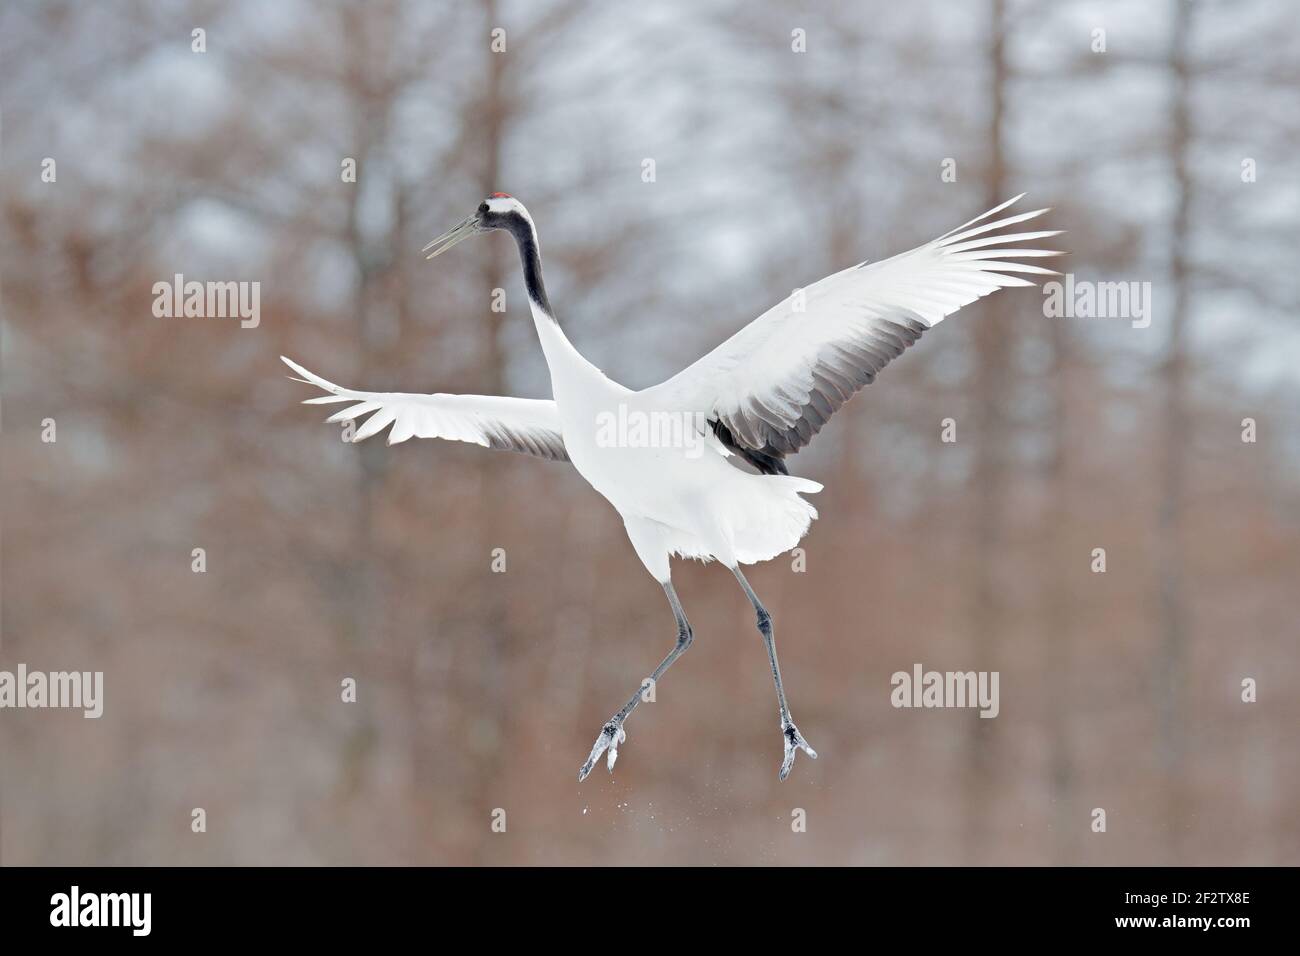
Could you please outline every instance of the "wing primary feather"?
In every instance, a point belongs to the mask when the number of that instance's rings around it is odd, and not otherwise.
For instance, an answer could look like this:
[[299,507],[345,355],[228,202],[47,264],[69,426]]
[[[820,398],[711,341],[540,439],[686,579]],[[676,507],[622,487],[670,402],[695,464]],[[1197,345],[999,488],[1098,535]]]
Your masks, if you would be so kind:
[[1017,202],[1027,194],[1023,192],[1017,195],[956,228],[939,237],[939,241],[965,229],[970,226],[987,218],[994,215]]
[[775,473],[775,462],[805,446],[832,414],[929,329],[963,307],[1002,288],[1031,287],[1057,271],[1029,262],[1061,254],[1056,250],[1015,247],[1063,234],[1061,230],[1011,228],[1046,214],[1050,207],[1004,216],[1004,212],[1023,197],[1023,193],[997,205],[934,240],[886,259],[855,265],[806,286],[804,305],[797,313],[788,297],[674,377],[655,387],[657,398],[672,406],[704,412],[722,446],[766,473]]
[[554,401],[471,395],[370,392],[344,389],[281,355],[282,361],[300,377],[293,378],[330,393],[303,400],[307,404],[349,403],[326,418],[329,424],[371,416],[360,423],[351,440],[358,443],[392,426],[386,438],[389,444],[399,444],[413,437],[435,437],[524,452],[549,460],[568,461],[560,422]]

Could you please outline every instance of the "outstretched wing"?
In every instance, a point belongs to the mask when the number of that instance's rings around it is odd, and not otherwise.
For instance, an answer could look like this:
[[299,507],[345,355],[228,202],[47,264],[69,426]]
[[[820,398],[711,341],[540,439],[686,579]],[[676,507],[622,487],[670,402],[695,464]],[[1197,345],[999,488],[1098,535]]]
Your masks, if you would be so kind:
[[413,437],[440,438],[523,452],[549,460],[568,461],[555,401],[472,395],[364,392],[345,389],[326,380],[281,355],[281,360],[298,374],[296,380],[317,386],[331,394],[304,400],[304,404],[353,403],[328,417],[326,421],[332,423],[369,416],[357,429],[352,440],[361,441],[392,426],[387,443],[395,444]]
[[1060,231],[996,232],[1046,213],[1043,208],[976,226],[1022,198],[1018,196],[929,243],[881,262],[859,264],[823,279],[781,302],[676,376],[647,391],[669,407],[705,413],[720,441],[765,473],[787,473],[782,459],[806,445],[837,409],[930,328],[960,308],[1002,287],[1035,285],[1019,275],[1054,275],[1050,269],[1008,260],[1059,255],[1056,251],[1008,246],[1058,235]]

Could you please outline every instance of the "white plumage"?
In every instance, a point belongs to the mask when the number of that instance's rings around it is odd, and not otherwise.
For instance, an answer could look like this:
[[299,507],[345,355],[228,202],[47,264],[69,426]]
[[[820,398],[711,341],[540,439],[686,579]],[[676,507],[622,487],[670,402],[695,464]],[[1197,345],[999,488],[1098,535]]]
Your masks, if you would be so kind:
[[550,460],[567,460],[555,401],[472,395],[364,392],[346,389],[330,382],[283,356],[282,360],[300,376],[296,380],[319,387],[332,394],[304,400],[304,404],[354,403],[326,418],[326,424],[347,421],[370,415],[353,434],[352,441],[359,442],[392,425],[388,438],[389,445],[400,443],[412,437],[446,439],[527,452]]
[[683,371],[651,390],[668,406],[705,411],[754,444],[771,439],[786,454],[804,446],[831,413],[923,333],[956,310],[999,288],[1034,284],[1014,274],[1050,275],[1051,269],[1006,260],[1058,255],[1052,250],[1004,248],[1006,244],[1060,235],[1056,230],[977,237],[1037,217],[1048,210],[1039,209],[970,229],[1023,197],[1017,196],[932,242],[880,262],[859,264],[827,277],[785,299]]
[[[838,408],[926,331],[963,306],[1000,288],[1034,285],[1023,277],[1055,274],[1041,266],[1015,261],[1059,255],[1056,251],[1012,245],[1059,235],[1059,231],[999,232],[1044,213],[1040,209],[981,224],[1021,198],[1017,196],[931,242],[889,259],[853,266],[797,291],[680,373],[654,387],[635,392],[607,378],[577,351],[557,324],[543,285],[535,226],[521,203],[495,193],[468,219],[430,245],[430,259],[470,235],[496,228],[511,232],[519,247],[532,314],[551,374],[554,401],[466,395],[361,392],[344,389],[285,359],[301,379],[330,393],[307,403],[351,403],[327,421],[365,419],[353,437],[358,442],[391,426],[390,444],[416,437],[438,437],[521,451],[552,460],[566,460],[620,512],[636,553],[667,594],[677,622],[678,642],[652,675],[656,681],[690,643],[692,632],[671,585],[670,556],[717,560],[732,570],[755,608],[776,684],[785,748],[781,779],[788,774],[798,748],[816,756],[795,727],[785,701],[769,616],[739,570],[741,565],[771,559],[795,546],[818,513],[801,495],[821,491],[820,483],[787,475],[784,459],[806,445]],[[640,691],[605,724],[579,777],[583,779],[606,749],[612,771],[625,720],[640,701]],[[644,442],[622,432],[610,438],[609,424],[673,419],[683,423],[674,442]],[[751,473],[730,460],[733,454],[761,472]]]

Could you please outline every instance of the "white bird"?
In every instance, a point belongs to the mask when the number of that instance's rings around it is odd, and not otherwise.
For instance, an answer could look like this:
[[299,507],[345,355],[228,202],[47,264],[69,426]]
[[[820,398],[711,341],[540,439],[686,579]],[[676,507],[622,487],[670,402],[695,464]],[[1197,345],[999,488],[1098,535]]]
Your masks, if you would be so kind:
[[[1058,235],[1060,231],[1000,232],[1048,211],[1043,208],[979,225],[1021,198],[1017,196],[937,239],[884,261],[854,265],[795,292],[686,369],[661,384],[637,392],[614,382],[583,357],[562,331],[546,294],[534,222],[519,200],[495,192],[467,219],[425,247],[430,260],[470,236],[494,230],[510,232],[519,248],[532,317],[549,369],[554,400],[443,394],[378,393],[344,389],[281,357],[300,377],[329,393],[306,403],[348,403],[329,423],[368,417],[352,438],[360,442],[390,426],[389,444],[415,437],[436,437],[516,450],[551,460],[569,460],[586,481],[618,510],[637,556],[663,588],[675,617],[677,634],[672,648],[650,677],[655,683],[691,644],[694,634],[671,583],[670,557],[717,560],[732,572],[754,608],[775,684],[785,751],[779,777],[786,780],[799,749],[817,757],[796,726],[785,698],[770,617],[740,567],[773,558],[795,547],[818,513],[801,495],[821,491],[822,484],[788,474],[784,459],[806,445],[838,408],[926,331],[960,308],[1000,288],[1035,285],[1021,275],[1055,275],[1043,267],[1011,260],[1059,255],[1058,251],[1008,246]],[[641,700],[644,683],[604,725],[578,777],[582,781],[605,751],[611,773],[625,735],[624,723]],[[749,472],[727,460],[734,455],[753,468]]]

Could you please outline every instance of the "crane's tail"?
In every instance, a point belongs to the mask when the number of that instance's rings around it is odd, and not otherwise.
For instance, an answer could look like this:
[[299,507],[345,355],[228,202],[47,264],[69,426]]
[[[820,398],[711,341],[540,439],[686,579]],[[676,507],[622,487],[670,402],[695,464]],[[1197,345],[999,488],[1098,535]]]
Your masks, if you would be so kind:
[[734,549],[737,560],[745,565],[772,559],[796,546],[818,514],[816,508],[799,495],[821,492],[823,486],[819,483],[802,477],[778,475],[747,475],[746,493],[734,497],[729,508]]

